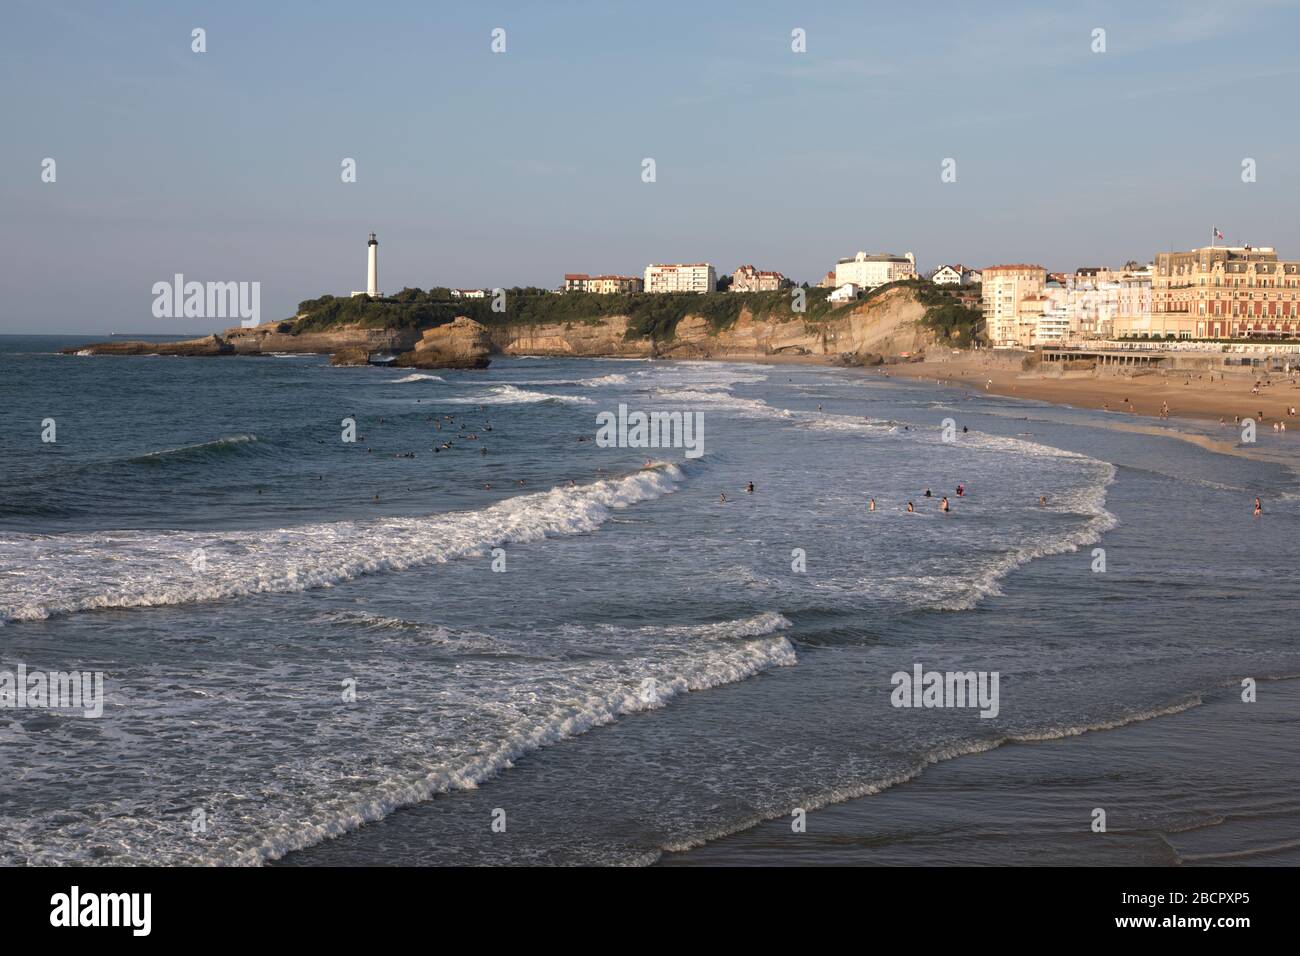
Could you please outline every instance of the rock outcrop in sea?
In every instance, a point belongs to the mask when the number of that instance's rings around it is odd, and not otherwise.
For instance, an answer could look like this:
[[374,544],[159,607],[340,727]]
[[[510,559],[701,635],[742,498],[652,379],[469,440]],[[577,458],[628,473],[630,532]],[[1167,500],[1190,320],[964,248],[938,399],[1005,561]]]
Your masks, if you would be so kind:
[[429,369],[444,368],[479,369],[488,367],[492,344],[486,328],[478,322],[460,315],[451,323],[426,330],[411,350],[399,354],[393,363],[396,367]]

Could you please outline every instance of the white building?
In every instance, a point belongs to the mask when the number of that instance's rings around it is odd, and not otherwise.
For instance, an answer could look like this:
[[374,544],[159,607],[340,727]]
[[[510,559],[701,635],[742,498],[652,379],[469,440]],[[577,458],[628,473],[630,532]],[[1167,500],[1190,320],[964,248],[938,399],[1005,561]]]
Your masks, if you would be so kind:
[[713,292],[716,287],[716,271],[710,263],[698,263],[696,264],[651,264],[646,267],[644,275],[644,291],[648,293],[660,293],[679,292],[702,293]]
[[938,285],[952,285],[967,286],[981,283],[981,275],[979,271],[970,269],[960,264],[942,266],[931,275],[931,283]]
[[903,256],[888,254],[870,254],[860,251],[854,257],[838,260],[835,269],[835,284],[837,288],[849,283],[868,290],[887,283],[904,279],[916,278],[915,256],[910,252]]
[[482,289],[449,289],[452,298],[480,299],[486,297],[486,291]]
[[852,283],[848,283],[836,289],[828,295],[828,300],[832,302],[840,302],[849,301],[857,298],[860,292],[860,288]]

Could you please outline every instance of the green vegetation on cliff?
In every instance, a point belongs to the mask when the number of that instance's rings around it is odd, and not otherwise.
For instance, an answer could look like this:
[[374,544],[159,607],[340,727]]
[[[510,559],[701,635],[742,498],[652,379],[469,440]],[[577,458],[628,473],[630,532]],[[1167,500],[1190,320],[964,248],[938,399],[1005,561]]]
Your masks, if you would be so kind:
[[[612,316],[628,317],[628,338],[647,337],[657,341],[671,340],[680,321],[690,315],[704,318],[714,332],[726,331],[748,308],[755,321],[802,321],[808,328],[845,315],[860,306],[896,288],[910,289],[927,311],[922,324],[959,345],[970,345],[980,325],[980,312],[963,305],[954,293],[923,281],[907,281],[880,286],[861,298],[843,303],[830,303],[828,288],[748,293],[731,292],[606,295],[576,292],[560,294],[537,288],[505,289],[505,311],[493,311],[493,296],[477,299],[452,298],[449,289],[403,289],[400,293],[380,299],[326,296],[301,302],[297,314],[302,318],[290,327],[294,333],[322,331],[342,325],[376,329],[424,329],[442,325],[463,314],[490,328],[509,324],[538,325],[598,324]],[[804,311],[794,311],[796,292],[804,296]]]
[[421,329],[442,325],[462,314],[489,327],[511,324],[598,324],[611,316],[628,316],[628,337],[646,336],[656,340],[672,339],[678,323],[689,314],[705,318],[715,332],[731,327],[747,307],[757,320],[820,322],[851,310],[857,303],[831,304],[827,299],[830,289],[804,289],[805,311],[794,312],[792,290],[756,293],[662,294],[630,294],[556,293],[534,288],[505,289],[505,311],[494,312],[492,295],[479,299],[452,298],[448,289],[435,288],[427,291],[409,288],[383,299],[326,296],[301,302],[296,313],[302,317],[291,326],[294,333],[323,331],[342,325],[381,329]]
[[893,284],[914,287],[917,301],[927,309],[921,323],[954,346],[971,347],[983,334],[983,315],[981,309],[967,306],[962,300],[962,295],[972,295],[978,300],[979,289],[936,286],[928,280]]

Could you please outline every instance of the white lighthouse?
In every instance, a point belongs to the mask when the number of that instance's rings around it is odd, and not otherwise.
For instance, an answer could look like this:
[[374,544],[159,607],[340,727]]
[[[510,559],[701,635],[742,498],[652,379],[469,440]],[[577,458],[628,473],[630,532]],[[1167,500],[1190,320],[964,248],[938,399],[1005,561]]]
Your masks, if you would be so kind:
[[378,245],[375,233],[371,231],[368,242],[368,261],[367,294],[372,297],[379,297],[377,261],[377,249]]

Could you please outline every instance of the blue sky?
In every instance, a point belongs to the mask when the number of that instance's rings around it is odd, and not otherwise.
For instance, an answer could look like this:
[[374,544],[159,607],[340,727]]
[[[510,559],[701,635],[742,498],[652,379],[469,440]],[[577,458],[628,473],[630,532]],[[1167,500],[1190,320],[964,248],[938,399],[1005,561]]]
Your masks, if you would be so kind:
[[[301,299],[363,287],[366,233],[379,233],[382,287],[557,285],[565,271],[640,273],[649,261],[712,261],[722,274],[745,262],[814,282],[840,257],[864,250],[916,253],[919,265],[1035,261],[1055,270],[1149,258],[1157,251],[1205,244],[1214,225],[1232,241],[1271,244],[1300,259],[1300,129],[1295,120],[1297,3],[1278,0],[1041,3],[552,2],[542,3],[331,2],[113,3],[10,0],[0,30],[0,332],[82,331],[185,332],[234,323],[154,319],[151,286],[181,271],[188,279],[261,282],[263,319],[288,317]],[[357,159],[357,183],[340,182],[342,158]],[[207,30],[207,53],[190,52],[192,28]],[[491,30],[506,29],[507,53],[490,52]],[[807,31],[807,53],[791,52],[791,29]],[[641,182],[642,158],[656,159],[657,183]],[[57,183],[40,181],[44,157],[56,159]],[[940,164],[955,158],[957,182],[941,183]],[[1257,161],[1257,182],[1241,182],[1244,157]],[[1092,52],[1094,28],[1106,29],[1106,53]]]

